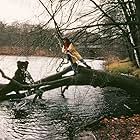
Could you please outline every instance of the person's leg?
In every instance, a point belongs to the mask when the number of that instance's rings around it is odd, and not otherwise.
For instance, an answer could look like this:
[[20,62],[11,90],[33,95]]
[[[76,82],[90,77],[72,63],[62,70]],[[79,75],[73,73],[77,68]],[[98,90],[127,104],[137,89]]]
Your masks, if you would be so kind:
[[72,63],[71,65],[75,75],[76,74],[78,73],[77,68],[78,67],[77,63]]
[[77,68],[77,63],[75,62],[74,64],[72,58],[68,53],[67,55],[67,59],[70,61],[72,69],[74,72],[74,74],[77,74],[78,73]]
[[92,68],[88,65],[87,64],[83,59],[80,59],[80,63],[81,61],[87,68],[91,69]]

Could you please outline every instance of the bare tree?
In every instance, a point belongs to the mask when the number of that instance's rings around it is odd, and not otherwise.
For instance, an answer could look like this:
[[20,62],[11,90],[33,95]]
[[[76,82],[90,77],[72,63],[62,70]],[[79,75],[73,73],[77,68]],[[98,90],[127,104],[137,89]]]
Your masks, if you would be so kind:
[[[40,0],[39,0],[41,3],[45,8],[50,17],[46,25],[51,22],[51,19],[53,21],[57,32],[60,38],[65,35],[69,35],[71,38],[73,40],[81,43],[88,44],[92,37],[93,39],[96,33],[97,34],[99,35],[95,42],[91,42],[93,43],[97,43],[102,42],[101,39],[106,38],[108,37],[108,41],[112,43],[116,39],[124,40],[124,45],[127,42],[126,48],[128,52],[130,59],[135,62],[135,64],[139,67],[140,67],[139,60],[140,60],[139,55],[139,38],[138,36],[139,32],[138,27],[139,29],[139,16],[138,12],[139,10],[138,1],[135,2],[132,0],[123,1],[125,0],[110,1],[106,0],[107,1],[100,1],[100,3],[92,0],[74,0],[62,1],[58,0],[50,1],[52,0],[47,1],[44,3]],[[83,38],[82,40],[81,42],[81,37]]]

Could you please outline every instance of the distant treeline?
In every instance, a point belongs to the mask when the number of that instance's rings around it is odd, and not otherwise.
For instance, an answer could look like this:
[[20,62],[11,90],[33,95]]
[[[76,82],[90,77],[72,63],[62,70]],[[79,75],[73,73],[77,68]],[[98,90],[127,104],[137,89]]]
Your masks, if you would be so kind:
[[[10,25],[0,22],[0,55],[31,55],[52,56],[58,56],[62,55],[58,40],[56,36],[56,30],[51,28],[48,28],[44,26],[39,24],[37,25],[33,25],[25,23],[20,24],[16,22]],[[94,58],[99,57],[107,57],[110,55],[115,55],[121,57],[125,57],[127,56],[127,52],[122,44],[121,45],[122,41],[114,39],[115,40],[105,39],[107,38],[102,38],[100,34],[96,33],[88,32],[82,30],[78,31],[67,33],[67,34],[74,43],[79,45],[78,48],[82,46],[82,49],[79,49],[79,50],[83,57],[90,57]],[[96,45],[101,47],[96,49]],[[91,47],[88,46],[93,46]]]
[[[44,27],[40,25],[38,25],[22,24],[20,24],[16,22],[11,25],[4,24],[3,22],[0,22],[0,42],[1,54],[4,50],[6,52],[4,53],[9,53],[13,54],[16,53],[15,51],[22,53],[23,52],[25,53],[23,50],[27,50],[26,51],[26,56],[28,52],[30,56],[30,53],[37,50],[40,51],[44,51],[44,54],[46,54],[45,51],[49,53],[47,54],[57,54],[60,49],[58,46],[58,42],[55,36],[55,30],[53,29],[42,28]],[[11,47],[11,48],[9,51],[5,49],[8,48]],[[25,55],[24,54],[20,54],[23,55]],[[16,48],[18,49],[15,49]]]

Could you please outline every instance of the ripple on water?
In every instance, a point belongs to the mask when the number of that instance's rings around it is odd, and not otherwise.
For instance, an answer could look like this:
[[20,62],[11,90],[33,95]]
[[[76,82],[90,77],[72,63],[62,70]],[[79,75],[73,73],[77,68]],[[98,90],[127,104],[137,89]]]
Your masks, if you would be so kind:
[[[66,137],[73,135],[74,131],[76,131],[80,125],[91,117],[94,113],[94,112],[100,110],[96,109],[98,103],[98,108],[100,108],[101,104],[101,103],[97,101],[102,99],[102,94],[100,98],[96,97],[98,95],[97,93],[93,94],[94,91],[98,92],[94,89],[90,87],[88,93],[86,90],[84,86],[83,91],[86,91],[85,93],[81,93],[80,89],[75,88],[77,89],[70,88],[70,92],[66,92],[65,95],[66,95],[66,99],[64,99],[57,93],[54,98],[50,98],[47,94],[44,100],[37,100],[35,104],[31,106],[31,103],[32,99],[25,99],[26,105],[17,111],[16,109],[19,100],[16,105],[16,101],[7,102],[1,106],[0,112],[1,120],[3,124],[2,126],[1,124],[2,130],[1,128],[2,132],[1,136],[4,137],[11,139],[51,139],[66,139]],[[76,93],[72,94],[72,93],[74,89]],[[19,101],[22,102],[24,105],[24,100]],[[92,97],[92,95],[96,96]],[[96,116],[98,113],[96,112]],[[51,97],[53,96],[52,94]]]

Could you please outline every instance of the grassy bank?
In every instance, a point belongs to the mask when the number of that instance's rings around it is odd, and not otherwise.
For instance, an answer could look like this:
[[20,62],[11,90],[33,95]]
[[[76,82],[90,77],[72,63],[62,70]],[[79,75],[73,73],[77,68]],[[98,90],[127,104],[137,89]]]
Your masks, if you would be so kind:
[[122,74],[126,74],[140,78],[140,69],[136,68],[131,61],[127,58],[123,60],[117,59],[113,59],[106,62],[105,65],[106,70],[112,73],[119,74],[124,73]]

